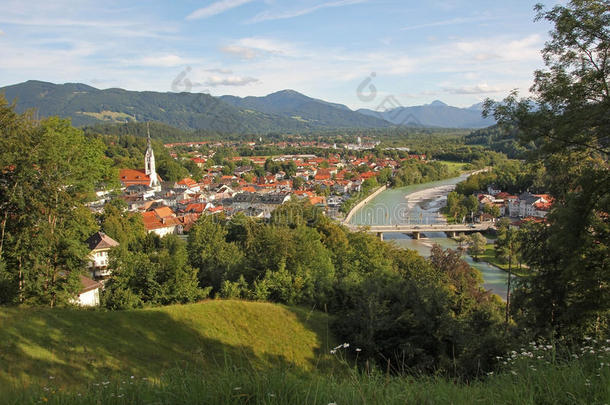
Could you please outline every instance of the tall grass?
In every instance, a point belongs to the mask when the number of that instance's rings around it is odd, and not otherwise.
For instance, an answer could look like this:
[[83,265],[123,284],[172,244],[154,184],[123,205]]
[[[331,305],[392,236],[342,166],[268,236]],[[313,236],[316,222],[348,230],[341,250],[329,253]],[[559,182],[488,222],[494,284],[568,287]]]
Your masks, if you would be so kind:
[[553,360],[554,353],[550,350],[542,354],[535,348],[509,354],[500,373],[491,373],[483,379],[468,383],[459,383],[440,377],[395,377],[379,372],[363,373],[353,369],[347,373],[323,373],[316,370],[307,372],[292,368],[281,368],[261,370],[244,365],[234,365],[229,361],[220,369],[210,372],[188,369],[174,369],[155,380],[135,376],[96,383],[78,391],[66,392],[55,387],[51,381],[45,386],[14,390],[5,396],[3,403],[10,404],[169,404],[381,404],[588,404],[606,404],[610,402],[610,355],[603,349],[588,349],[568,362]]

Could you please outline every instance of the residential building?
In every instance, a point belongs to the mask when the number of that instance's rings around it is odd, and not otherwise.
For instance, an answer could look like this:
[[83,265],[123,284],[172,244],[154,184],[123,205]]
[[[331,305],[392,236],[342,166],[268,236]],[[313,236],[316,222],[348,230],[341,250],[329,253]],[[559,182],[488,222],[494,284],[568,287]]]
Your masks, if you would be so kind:
[[86,243],[87,243],[90,250],[89,256],[89,260],[87,264],[91,274],[91,277],[96,280],[103,280],[107,278],[111,275],[111,270],[109,267],[109,251],[114,247],[118,246],[120,244],[102,232],[97,232],[87,239]]

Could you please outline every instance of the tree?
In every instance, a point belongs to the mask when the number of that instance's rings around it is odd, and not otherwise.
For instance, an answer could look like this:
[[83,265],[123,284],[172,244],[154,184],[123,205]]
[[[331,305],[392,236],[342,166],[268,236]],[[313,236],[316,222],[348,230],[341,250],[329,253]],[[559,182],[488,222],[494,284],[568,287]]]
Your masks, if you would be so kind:
[[142,220],[142,216],[138,213],[131,213],[126,211],[128,205],[122,200],[117,198],[105,204],[103,213],[100,217],[101,226],[103,231],[109,236],[118,242],[122,245],[128,246],[145,237],[146,231]]
[[469,244],[468,251],[470,255],[474,256],[475,260],[478,260],[478,255],[479,255],[485,252],[485,248],[487,243],[487,239],[480,233],[477,232],[469,236]]
[[110,309],[128,309],[146,306],[167,305],[177,303],[189,303],[206,297],[210,293],[211,287],[203,289],[199,288],[198,283],[197,270],[188,264],[186,243],[173,234],[160,238],[154,234],[149,234],[138,239],[136,243],[130,248],[122,246],[115,248],[111,251],[111,265],[114,270],[111,277],[106,283],[102,298],[104,306]]
[[471,220],[474,214],[478,213],[479,202],[477,198],[473,195],[470,195],[464,199],[464,207],[466,208],[466,212],[470,214]]
[[495,244],[495,253],[497,257],[508,263],[507,294],[505,318],[505,324],[508,325],[510,309],[511,283],[512,273],[512,265],[517,259],[517,254],[520,248],[518,231],[510,226],[509,220],[503,220],[499,222],[497,237]]
[[296,190],[300,190],[304,183],[304,180],[300,177],[294,177],[292,178],[293,184],[293,189]]
[[484,212],[496,218],[500,217],[501,213],[500,214],[500,209],[497,205],[493,204],[485,204],[483,211]]
[[104,144],[97,139],[86,138],[80,130],[73,128],[67,120],[51,118],[38,122],[31,121],[27,115],[20,116],[0,97],[0,205],[2,209],[2,220],[0,230],[0,258],[6,295],[0,298],[4,302],[26,302],[53,306],[70,302],[80,288],[78,275],[82,270],[88,251],[84,241],[98,228],[91,213],[83,204],[92,197],[94,188],[104,182],[110,183],[115,174],[110,168],[110,160],[104,158]]
[[547,69],[534,72],[533,98],[521,99],[514,92],[500,104],[486,103],[488,113],[491,109],[501,125],[512,125],[519,129],[519,139],[523,144],[533,142],[536,147],[533,158],[543,162],[547,175],[547,186],[554,199],[553,207],[547,218],[549,226],[530,226],[524,253],[532,273],[517,292],[524,320],[539,334],[579,338],[590,333],[602,336],[609,333],[610,274],[609,263],[609,246],[610,179],[608,162],[610,125],[608,114],[610,107],[610,11],[606,0],[574,0],[548,10],[540,5],[536,6],[537,19],[551,22],[555,26],[542,52]]
[[216,216],[206,215],[202,215],[197,221],[189,233],[188,240],[188,255],[191,266],[198,270],[199,282],[201,287],[206,287],[211,286],[214,292],[220,291],[223,281],[227,279],[231,278],[233,272],[243,260],[243,254],[235,243],[227,242],[226,238],[227,234],[227,230]]

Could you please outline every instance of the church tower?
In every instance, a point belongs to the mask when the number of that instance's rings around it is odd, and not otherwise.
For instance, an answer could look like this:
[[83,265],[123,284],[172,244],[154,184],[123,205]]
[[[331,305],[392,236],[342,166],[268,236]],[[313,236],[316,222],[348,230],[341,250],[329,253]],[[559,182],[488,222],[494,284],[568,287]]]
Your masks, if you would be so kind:
[[145,155],[145,172],[150,178],[149,187],[154,188],[160,188],[160,183],[158,179],[155,167],[155,162],[154,153],[152,148],[148,122],[147,122],[147,149]]

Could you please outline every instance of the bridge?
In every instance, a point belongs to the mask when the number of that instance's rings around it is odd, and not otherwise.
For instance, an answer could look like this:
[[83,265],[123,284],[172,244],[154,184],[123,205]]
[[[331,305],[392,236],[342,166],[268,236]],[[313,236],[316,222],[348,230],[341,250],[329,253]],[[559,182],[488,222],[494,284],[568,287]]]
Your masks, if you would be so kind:
[[421,234],[433,232],[443,232],[447,233],[449,237],[455,237],[457,233],[483,232],[490,229],[494,229],[494,222],[482,222],[484,223],[470,224],[423,224],[417,225],[413,224],[393,225],[380,225],[366,226],[350,224],[345,225],[352,230],[363,230],[370,233],[376,233],[383,241],[383,233],[400,233],[411,234],[414,239],[419,239]]

